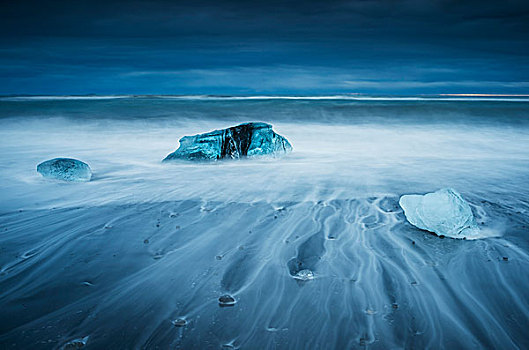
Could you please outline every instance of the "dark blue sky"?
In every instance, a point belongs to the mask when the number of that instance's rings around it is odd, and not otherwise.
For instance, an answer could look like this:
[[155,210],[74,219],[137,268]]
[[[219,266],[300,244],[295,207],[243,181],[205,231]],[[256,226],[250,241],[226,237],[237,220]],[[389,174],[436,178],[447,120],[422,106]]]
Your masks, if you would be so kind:
[[21,1],[3,2],[0,13],[0,94],[315,94],[348,93],[397,94],[444,93],[529,93],[529,1],[393,0],[315,1],[114,1]]

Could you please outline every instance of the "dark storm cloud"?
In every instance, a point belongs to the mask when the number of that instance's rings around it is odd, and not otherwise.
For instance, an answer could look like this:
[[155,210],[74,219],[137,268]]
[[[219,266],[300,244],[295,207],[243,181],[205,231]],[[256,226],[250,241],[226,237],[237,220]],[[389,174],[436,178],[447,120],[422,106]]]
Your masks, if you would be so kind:
[[529,79],[529,5],[523,1],[396,1],[382,0],[306,2],[269,1],[265,2],[213,1],[173,2],[169,1],[80,1],[16,2],[5,4],[0,13],[0,65],[1,93],[297,93],[360,92],[383,93],[480,92],[526,92]]

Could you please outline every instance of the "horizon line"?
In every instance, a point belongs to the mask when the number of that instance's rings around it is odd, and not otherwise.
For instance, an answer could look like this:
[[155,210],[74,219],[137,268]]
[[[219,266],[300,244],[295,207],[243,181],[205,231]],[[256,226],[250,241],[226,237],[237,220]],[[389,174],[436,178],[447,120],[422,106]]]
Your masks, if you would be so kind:
[[340,97],[529,97],[529,94],[516,94],[494,93],[448,93],[426,94],[391,94],[347,93],[313,94],[180,94],[164,93],[160,94],[152,93],[148,94],[136,93],[124,93],[102,94],[96,93],[74,94],[0,94],[0,98],[9,97],[155,97],[159,96],[180,97],[210,97],[225,98],[233,97],[280,98],[329,97],[339,98]]

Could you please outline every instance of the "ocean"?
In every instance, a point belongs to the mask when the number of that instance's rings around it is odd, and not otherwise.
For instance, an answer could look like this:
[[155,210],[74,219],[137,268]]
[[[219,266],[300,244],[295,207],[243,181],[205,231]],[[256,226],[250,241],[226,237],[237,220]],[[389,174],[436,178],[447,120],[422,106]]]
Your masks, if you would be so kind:
[[[529,98],[484,97],[379,97],[347,95],[302,97],[158,96],[0,96],[0,349],[58,349],[84,345],[88,349],[250,349],[529,348],[529,295]],[[293,152],[283,157],[202,162],[160,162],[178,147],[179,138],[252,121],[269,123],[293,145]],[[408,224],[398,201],[401,195],[430,193],[442,188],[456,188],[470,205],[483,235],[474,240],[444,239]],[[93,180],[86,183],[63,183],[42,178],[35,170],[38,163],[56,157],[77,158],[91,165]],[[303,281],[292,277],[296,262],[313,272],[313,279]],[[227,294],[235,298],[235,305],[221,308],[218,298]]]

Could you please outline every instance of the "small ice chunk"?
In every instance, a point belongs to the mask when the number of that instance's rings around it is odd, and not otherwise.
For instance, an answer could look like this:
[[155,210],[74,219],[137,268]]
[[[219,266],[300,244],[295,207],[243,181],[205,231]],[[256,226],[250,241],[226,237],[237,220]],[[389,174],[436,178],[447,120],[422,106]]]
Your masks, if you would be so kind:
[[304,281],[310,280],[314,279],[314,274],[311,270],[307,269],[303,269],[296,273],[293,277],[296,279]]
[[365,310],[365,313],[369,315],[373,315],[377,313],[375,310],[368,308]]
[[85,347],[89,338],[89,336],[85,336],[87,337],[75,339],[65,344],[62,348],[64,350],[82,349],[83,348]]
[[47,160],[37,165],[37,170],[43,177],[61,180],[65,181],[80,182],[90,181],[93,173],[87,163],[74,159],[66,158],[54,158],[56,159]]
[[418,228],[432,232],[440,236],[444,236],[454,238],[470,238],[479,235],[479,230],[469,204],[464,200],[458,192],[449,188],[445,188],[432,193],[428,193],[424,195],[403,195],[399,201],[399,205],[403,208],[405,216],[410,223]]
[[227,295],[220,296],[218,300],[221,307],[230,306],[231,306],[235,305],[236,301],[231,295],[225,294]]
[[187,325],[187,321],[183,318],[178,318],[170,322],[176,327],[183,327]]

